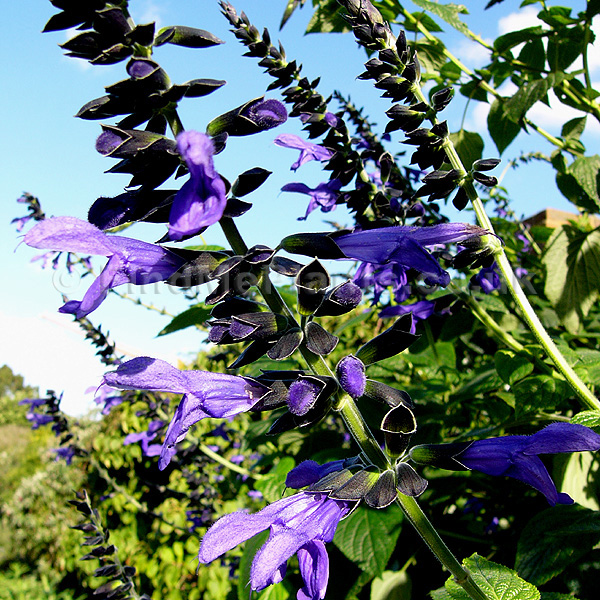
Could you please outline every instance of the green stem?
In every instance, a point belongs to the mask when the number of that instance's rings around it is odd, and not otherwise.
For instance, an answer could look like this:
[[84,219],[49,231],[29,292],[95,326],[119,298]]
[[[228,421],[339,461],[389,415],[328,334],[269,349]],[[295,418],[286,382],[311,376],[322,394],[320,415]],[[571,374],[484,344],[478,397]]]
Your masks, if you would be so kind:
[[409,496],[398,494],[397,501],[405,514],[425,542],[444,566],[450,571],[456,581],[469,595],[474,600],[489,600],[488,596],[483,592],[475,582],[469,572],[459,562],[439,535],[414,498]]
[[[399,504],[411,522],[442,564],[453,574],[456,580],[474,600],[489,600],[471,578],[469,573],[463,568],[441,539],[413,498],[401,496]],[[353,399],[348,394],[343,394],[338,397],[333,409],[339,412],[362,452],[373,464],[383,469],[389,469],[391,465],[388,459],[379,446]],[[265,272],[259,284],[259,288],[263,297],[273,312],[283,312],[291,317],[291,313]],[[223,231],[234,252],[242,255],[247,251],[247,247],[232,219],[224,218],[220,222]],[[313,372],[322,375],[333,375],[323,358],[312,353],[302,343],[300,351]]]
[[[521,310],[527,324],[537,340],[552,360],[558,370],[565,378],[583,405],[592,410],[600,410],[600,402],[570,366],[553,341],[542,324],[522,289],[503,248],[497,248],[495,259],[514,300]],[[463,186],[470,200],[480,225],[495,235],[494,229],[481,200],[478,195],[471,181]],[[463,174],[467,174],[452,142],[448,138],[445,142],[445,150],[452,166]]]
[[[466,75],[479,81],[481,88],[492,95],[495,99],[502,99],[502,95],[493,87],[487,82],[479,77],[452,53],[445,47],[443,53],[445,57],[462,71]],[[576,156],[580,154],[573,153],[565,142],[554,136],[532,122],[527,117],[523,117],[523,122],[545,138],[555,146]],[[406,9],[402,9],[402,13],[406,19],[416,26],[419,31],[430,41],[438,41],[432,33]],[[477,36],[471,38],[490,50],[491,48]]]
[[347,427],[364,454],[367,456],[371,463],[384,470],[390,469],[390,464],[386,456],[377,443],[372,433],[365,422],[354,400],[347,394],[341,394],[333,408],[340,413]]
[[227,469],[252,478],[256,480],[262,479],[263,475],[252,472],[240,466],[235,464],[221,456],[217,453],[213,451],[204,444],[199,444],[199,449],[206,455],[227,468]]

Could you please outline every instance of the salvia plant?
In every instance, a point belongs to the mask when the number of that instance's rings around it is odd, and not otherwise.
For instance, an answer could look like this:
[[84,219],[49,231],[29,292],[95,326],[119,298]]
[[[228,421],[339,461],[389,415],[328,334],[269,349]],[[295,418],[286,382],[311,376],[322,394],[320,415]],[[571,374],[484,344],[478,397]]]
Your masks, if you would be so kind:
[[[133,23],[127,1],[50,0],[56,10],[44,30],[75,33],[61,46],[68,55],[95,65],[123,64],[125,77],[80,108],[76,117],[102,123],[95,149],[112,162],[108,172],[131,176],[123,194],[93,201],[86,219],[46,216],[34,195],[21,196],[29,214],[15,219],[27,245],[46,252],[45,259],[84,271],[89,287],[80,298],[66,298],[58,311],[73,315],[108,369],[96,392],[104,420],[123,438],[115,451],[60,412],[58,396],[26,400],[33,428],[49,424],[59,439],[56,457],[87,468],[89,489],[71,501],[84,520],[73,526],[85,533],[86,561],[96,560],[94,594],[101,598],[335,598],[534,599],[592,598],[599,569],[600,520],[596,479],[600,421],[598,332],[599,234],[590,215],[600,211],[597,156],[587,156],[581,138],[587,119],[600,119],[588,65],[600,3],[590,0],[575,14],[571,8],[526,0],[521,5],[539,4],[542,26],[510,32],[490,44],[469,30],[461,18],[464,6],[417,0],[418,13],[393,0],[313,0],[309,32],[346,32],[367,54],[360,80],[381,92],[380,127],[341,90],[323,97],[319,79],[302,68],[272,36],[226,0],[218,4],[233,37],[264,72],[265,96],[241,100],[217,116],[196,110],[194,123],[182,123],[178,104],[216,93],[227,82],[202,77],[174,83],[159,62],[162,45],[201,49],[222,45],[221,38],[200,28]],[[184,290],[191,306],[171,321],[162,334],[195,325],[210,348],[194,364],[175,366],[149,355],[126,359],[90,319],[103,302],[114,302],[120,286],[158,283]],[[216,168],[226,162],[229,138],[251,136],[276,128],[275,144],[288,154],[294,177],[281,191],[307,196],[306,220],[314,210],[329,214],[343,206],[351,225],[287,235],[273,248],[242,237],[237,225],[248,211],[260,211],[249,200],[272,174],[261,164],[228,181]],[[531,161],[546,161],[555,169],[558,188],[584,216],[552,231],[517,220],[498,173],[499,157],[483,155],[482,136],[444,120],[450,102],[491,103],[487,127],[501,155],[523,128],[554,146],[553,153],[519,156],[508,167],[523,168]],[[489,50],[490,64],[472,72],[436,38],[441,20]],[[552,91],[563,104],[583,112],[554,137],[529,119],[528,110]],[[162,236],[155,244],[127,236],[133,223],[163,224]],[[108,540],[134,519],[141,546]],[[320,163],[324,180],[313,188],[301,180],[303,164]],[[217,227],[226,235],[227,247],[198,245],[198,237]],[[306,3],[291,0],[282,4],[282,26]],[[464,210],[465,222],[451,222],[439,202]],[[509,78],[519,90],[506,98],[497,89]],[[89,256],[106,257],[102,272],[94,272]],[[285,130],[292,118],[302,122],[302,136]],[[196,576],[188,556],[190,541],[197,551]],[[142,553],[157,553],[160,567]]]

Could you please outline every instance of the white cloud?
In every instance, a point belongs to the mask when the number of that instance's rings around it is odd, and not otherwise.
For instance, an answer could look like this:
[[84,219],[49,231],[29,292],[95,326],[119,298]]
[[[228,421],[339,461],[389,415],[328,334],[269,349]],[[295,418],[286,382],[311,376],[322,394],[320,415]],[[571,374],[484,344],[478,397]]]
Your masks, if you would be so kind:
[[65,391],[61,407],[68,414],[84,414],[92,405],[92,396],[84,394],[86,389],[99,384],[105,369],[96,356],[93,348],[83,337],[82,333],[70,330],[71,320],[65,316],[65,322],[53,316],[52,320],[42,315],[35,317],[25,317],[0,313],[0,326],[5,344],[0,345],[0,364],[7,364],[15,373],[23,375],[27,384],[39,387],[41,395],[48,389],[53,389],[58,393]]
[[498,31],[499,35],[503,35],[507,33],[535,26],[544,25],[537,17],[538,10],[532,6],[528,6],[523,9],[505,16],[498,21]]
[[151,0],[146,0],[139,8],[140,12],[134,15],[136,22],[140,24],[144,24],[152,22],[156,22],[156,31],[162,27],[162,16],[165,11],[164,7]]
[[[472,68],[478,68],[486,64],[490,61],[490,52],[480,44],[468,39],[462,39],[456,47],[451,50],[457,56],[468,66]],[[486,39],[487,43],[492,44],[494,40]]]
[[[0,345],[0,364],[6,364],[17,374],[23,375],[27,385],[38,386],[43,395],[47,389],[53,389],[58,393],[64,392],[61,408],[68,414],[75,415],[83,414],[94,406],[92,394],[86,394],[86,390],[90,387],[99,385],[103,374],[108,370],[95,354],[95,348],[84,337],[84,333],[72,320],[71,316],[52,313],[43,313],[37,316],[25,317],[14,314],[0,313],[0,327],[5,343]],[[145,351],[125,346],[118,346],[119,352],[129,357],[149,354]],[[177,357],[175,353],[164,355],[156,348],[151,348],[152,355],[177,365]]]

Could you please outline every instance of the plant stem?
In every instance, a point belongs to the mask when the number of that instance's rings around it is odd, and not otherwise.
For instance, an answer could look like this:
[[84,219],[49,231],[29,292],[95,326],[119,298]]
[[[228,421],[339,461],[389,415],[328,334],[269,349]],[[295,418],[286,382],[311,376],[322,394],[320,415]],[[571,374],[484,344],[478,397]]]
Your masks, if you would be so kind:
[[256,480],[263,478],[263,475],[257,473],[253,473],[250,471],[224,458],[203,444],[199,444],[198,448],[206,455],[227,468],[227,469],[252,478]]
[[[513,298],[521,310],[524,318],[531,331],[554,363],[559,372],[563,375],[583,405],[592,410],[600,410],[600,402],[570,366],[553,341],[542,324],[522,289],[503,248],[497,250],[495,258]],[[486,212],[483,204],[471,182],[467,182],[464,186],[465,191],[470,199],[480,225],[495,235],[493,226]],[[446,153],[453,168],[458,170],[462,175],[466,175],[466,171],[451,141],[446,138],[445,143]],[[422,101],[425,97],[419,91]]]
[[470,573],[459,562],[439,535],[414,498],[400,494],[399,493],[396,500],[411,523],[415,528],[425,542],[444,566],[451,572],[455,580],[469,595],[474,600],[489,600],[488,596],[482,591],[473,579]]
[[[457,583],[463,587],[473,600],[489,600],[472,579],[469,573],[460,564],[437,533],[414,499],[407,496],[399,495],[398,502],[405,514],[438,559],[454,576]],[[347,394],[343,394],[338,397],[333,409],[340,413],[346,425],[365,456],[375,465],[382,469],[387,469],[391,467],[389,460],[379,446],[353,399]],[[258,287],[265,300],[273,312],[284,312],[291,317],[291,312],[265,273]],[[220,221],[222,229],[234,252],[241,254],[247,252],[247,247],[232,219],[225,218]],[[302,343],[300,350],[310,369],[316,374],[333,376],[331,371],[323,358],[312,353]]]

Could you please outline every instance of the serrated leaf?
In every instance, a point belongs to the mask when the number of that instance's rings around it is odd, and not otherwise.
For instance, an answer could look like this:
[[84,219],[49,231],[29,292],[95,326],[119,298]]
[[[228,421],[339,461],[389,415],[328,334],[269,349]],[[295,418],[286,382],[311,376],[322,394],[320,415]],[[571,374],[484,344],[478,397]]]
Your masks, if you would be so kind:
[[204,304],[199,304],[191,307],[173,318],[170,323],[159,332],[158,336],[166,335],[192,326],[201,325],[209,319],[211,311],[211,308],[207,308]]
[[522,354],[517,354],[508,350],[499,350],[494,357],[496,369],[502,380],[512,386],[516,382],[532,373],[534,366],[531,358]]
[[567,122],[562,126],[561,133],[561,137],[571,140],[578,140],[585,129],[586,122],[587,116],[575,118]]
[[537,410],[551,410],[564,399],[570,396],[570,389],[564,381],[555,379],[546,375],[538,375],[525,378],[514,385],[512,390],[516,398],[515,411],[517,415],[520,415]]
[[339,5],[336,0],[326,0],[316,8],[307,26],[306,33],[319,33],[346,32],[351,31],[347,21],[342,18]]
[[463,129],[458,132],[450,134],[450,139],[454,145],[457,152],[466,170],[468,171],[474,162],[482,158],[484,143],[480,135],[477,133],[466,131]]
[[495,39],[494,44],[494,49],[500,53],[504,52],[520,44],[542,36],[544,32],[541,26],[535,26],[516,31],[510,32]]
[[574,178],[595,206],[594,212],[600,211],[600,200],[599,195],[598,180],[600,172],[600,156],[595,155],[587,157],[581,157],[575,160],[567,170]]
[[571,420],[572,423],[583,425],[590,428],[600,428],[600,411],[583,411],[574,416]]
[[[433,600],[453,600],[453,596],[451,596],[449,592],[444,588],[440,588],[432,591],[431,590],[430,595]],[[468,594],[466,597],[468,600]]]
[[384,510],[375,510],[360,506],[346,519],[339,524],[333,541],[346,557],[356,563],[359,568],[373,575],[380,575],[384,570],[396,545],[396,541],[400,533],[403,514],[398,506],[393,505]]
[[519,124],[529,110],[537,102],[545,98],[549,89],[549,82],[545,79],[539,79],[534,81],[527,83],[519,88],[517,92],[508,100],[504,103],[504,113],[514,124]]
[[461,21],[458,15],[461,14],[468,14],[468,9],[463,5],[451,4],[442,4],[428,0],[413,0],[413,3],[421,8],[434,14],[442,19],[447,23],[464,35],[469,35],[469,29],[467,25]]
[[520,130],[520,126],[511,120],[505,112],[504,107],[504,100],[495,99],[490,109],[487,120],[488,130],[500,154],[508,147],[518,134]]
[[[493,562],[475,554],[463,560],[463,565],[470,573],[474,581],[489,600],[540,600],[540,593],[535,586],[521,578],[514,570]],[[455,582],[454,578],[450,578],[444,585],[453,600],[467,600],[471,598],[464,589]],[[446,600],[445,596],[438,596],[439,600]]]
[[557,506],[540,513],[530,521],[524,529],[518,544],[515,564],[517,572],[523,577],[537,585],[541,585],[556,576],[590,550],[600,541],[600,513],[574,504],[569,506]]
[[580,319],[587,314],[598,298],[600,291],[600,232],[596,230],[589,232],[584,232],[570,225],[565,225],[553,233],[547,245],[543,260],[547,273],[545,293],[556,311],[564,326],[572,333],[578,332]]

